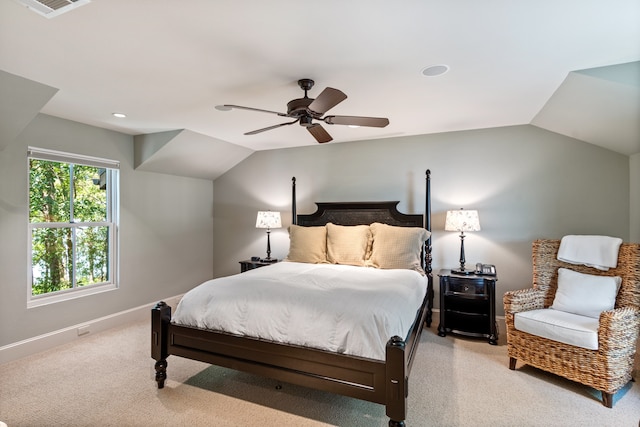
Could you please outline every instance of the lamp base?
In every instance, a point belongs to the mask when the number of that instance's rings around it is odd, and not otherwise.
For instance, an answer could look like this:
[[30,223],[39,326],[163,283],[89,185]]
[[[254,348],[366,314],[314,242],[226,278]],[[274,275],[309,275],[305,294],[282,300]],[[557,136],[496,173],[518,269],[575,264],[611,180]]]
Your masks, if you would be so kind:
[[459,275],[470,275],[475,273],[474,271],[470,270],[451,270],[451,273]]
[[274,263],[278,262],[278,259],[274,258],[266,257],[268,258],[262,258],[261,257],[260,262],[269,263]]

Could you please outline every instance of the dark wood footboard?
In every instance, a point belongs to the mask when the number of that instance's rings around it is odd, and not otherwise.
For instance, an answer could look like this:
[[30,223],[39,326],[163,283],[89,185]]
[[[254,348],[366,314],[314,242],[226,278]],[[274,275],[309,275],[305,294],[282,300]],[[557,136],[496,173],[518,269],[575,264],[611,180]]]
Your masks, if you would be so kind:
[[152,357],[155,361],[157,388],[163,388],[167,377],[167,359],[169,355],[179,356],[233,369],[268,377],[286,382],[385,405],[390,426],[403,426],[407,411],[408,379],[410,370],[427,314],[427,296],[417,315],[413,326],[407,338],[392,337],[386,345],[386,360],[382,361],[340,354],[314,349],[277,343],[220,332],[176,325],[171,323],[171,307],[162,301],[152,309],[151,348]]

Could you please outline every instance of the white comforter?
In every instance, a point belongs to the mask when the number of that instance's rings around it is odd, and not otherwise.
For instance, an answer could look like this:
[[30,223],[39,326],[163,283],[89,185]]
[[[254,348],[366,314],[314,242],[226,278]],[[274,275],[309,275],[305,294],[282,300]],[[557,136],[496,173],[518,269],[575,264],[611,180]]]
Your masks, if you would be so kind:
[[172,319],[172,323],[309,347],[380,360],[385,360],[385,346],[390,337],[396,335],[405,339],[427,291],[427,278],[412,270],[388,270],[340,265],[281,262],[276,264],[232,276],[207,281],[184,295]]

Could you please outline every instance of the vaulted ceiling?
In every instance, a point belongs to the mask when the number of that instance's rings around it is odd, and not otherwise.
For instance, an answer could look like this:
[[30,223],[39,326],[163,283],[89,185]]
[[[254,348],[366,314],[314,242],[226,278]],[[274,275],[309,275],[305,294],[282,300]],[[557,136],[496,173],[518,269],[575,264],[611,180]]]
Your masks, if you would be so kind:
[[[297,124],[252,135],[243,133],[289,121],[286,117],[246,110],[219,111],[215,106],[233,104],[286,113],[287,101],[304,96],[297,79],[310,78],[316,82],[308,97],[317,97],[326,86],[340,89],[349,97],[330,110],[328,114],[388,117],[390,123],[385,129],[322,124],[333,137],[333,143],[524,124],[532,124],[628,155],[640,153],[640,1],[579,0],[514,2],[509,0],[470,1],[409,0],[392,2],[364,0],[309,2],[285,0],[260,1],[202,0],[94,0],[47,18],[20,4],[27,0],[0,0],[0,150],[39,112],[133,135],[136,146],[136,164],[139,169],[214,179],[254,151],[318,144],[311,135]],[[427,66],[447,65],[447,73],[430,77]],[[127,118],[114,118],[113,112],[125,113]]]

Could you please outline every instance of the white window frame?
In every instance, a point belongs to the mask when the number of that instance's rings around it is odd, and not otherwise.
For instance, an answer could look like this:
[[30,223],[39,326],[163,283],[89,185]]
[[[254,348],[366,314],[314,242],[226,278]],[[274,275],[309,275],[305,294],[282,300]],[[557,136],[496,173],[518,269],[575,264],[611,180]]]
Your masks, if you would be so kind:
[[[84,223],[80,222],[62,223],[32,223],[28,218],[28,258],[27,275],[28,279],[27,294],[27,308],[36,307],[117,289],[119,284],[119,259],[118,252],[119,208],[119,161],[112,160],[34,147],[28,147],[27,156],[27,168],[29,191],[31,184],[29,178],[30,168],[29,159],[47,160],[62,163],[81,165],[97,167],[106,169],[107,188],[107,219],[103,222]],[[57,228],[79,227],[83,226],[109,226],[109,237],[110,241],[109,248],[109,281],[82,286],[39,295],[33,295],[32,287],[33,283],[33,272],[32,233],[35,228]]]

